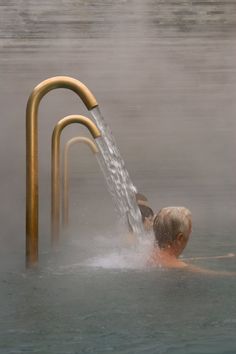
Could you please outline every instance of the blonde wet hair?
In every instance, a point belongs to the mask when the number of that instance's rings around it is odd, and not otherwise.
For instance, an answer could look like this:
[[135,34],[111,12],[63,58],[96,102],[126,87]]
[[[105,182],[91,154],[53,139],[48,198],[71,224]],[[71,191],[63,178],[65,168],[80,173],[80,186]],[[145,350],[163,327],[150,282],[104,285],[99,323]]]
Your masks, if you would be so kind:
[[191,212],[187,208],[183,207],[165,207],[160,210],[154,218],[153,227],[156,242],[159,248],[161,249],[165,248],[173,243],[180,232],[187,238],[191,232],[192,223],[192,219]]
[[138,205],[143,205],[149,207],[148,198],[147,200],[146,196],[140,193],[136,193],[135,198],[136,196],[136,201]]

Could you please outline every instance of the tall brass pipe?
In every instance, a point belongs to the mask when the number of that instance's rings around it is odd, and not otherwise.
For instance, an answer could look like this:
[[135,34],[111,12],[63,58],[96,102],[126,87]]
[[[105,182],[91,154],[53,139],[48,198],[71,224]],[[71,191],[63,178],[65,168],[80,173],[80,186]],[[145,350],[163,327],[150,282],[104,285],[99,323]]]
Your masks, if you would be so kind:
[[78,80],[70,77],[62,76],[56,76],[48,79],[42,82],[34,88],[28,100],[26,114],[26,267],[32,266],[37,263],[38,259],[38,123],[38,110],[39,104],[44,95],[53,89],[64,88],[73,90],[82,100],[89,111],[98,105],[96,99],[86,86]]
[[100,132],[94,123],[90,119],[80,115],[72,115],[65,117],[58,122],[55,127],[52,136],[52,153],[51,176],[51,194],[52,192],[51,201],[51,229],[52,245],[54,249],[57,246],[59,238],[60,216],[60,136],[63,129],[68,125],[74,123],[78,123],[82,124],[87,127],[94,138],[95,139],[101,136]]
[[69,150],[71,146],[77,143],[84,143],[88,145],[93,153],[95,154],[99,151],[95,143],[90,139],[86,137],[80,136],[81,137],[76,137],[69,140],[65,145],[63,155],[63,189],[62,210],[62,223],[64,227],[68,226],[69,218],[69,186],[68,179],[69,181],[68,174],[68,160]]

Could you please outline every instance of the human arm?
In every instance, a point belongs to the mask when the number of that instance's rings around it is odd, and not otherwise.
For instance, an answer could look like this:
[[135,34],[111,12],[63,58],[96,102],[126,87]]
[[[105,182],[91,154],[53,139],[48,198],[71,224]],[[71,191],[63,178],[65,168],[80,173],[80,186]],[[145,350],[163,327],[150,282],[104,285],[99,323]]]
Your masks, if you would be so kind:
[[206,256],[194,257],[182,258],[183,261],[201,260],[216,259],[222,259],[231,258],[235,257],[235,254],[233,253],[229,253],[225,255],[215,256]]
[[236,276],[236,272],[225,271],[217,270],[213,270],[201,267],[196,266],[192,264],[187,263],[181,260],[177,259],[168,260],[164,259],[160,260],[160,258],[151,257],[148,261],[147,265],[150,267],[157,266],[161,268],[170,269],[182,269],[189,272],[212,276]]
[[195,266],[191,264],[186,264],[185,270],[195,273],[203,274],[207,275],[220,276],[236,276],[236,272],[225,271],[217,270],[212,270],[205,268]]

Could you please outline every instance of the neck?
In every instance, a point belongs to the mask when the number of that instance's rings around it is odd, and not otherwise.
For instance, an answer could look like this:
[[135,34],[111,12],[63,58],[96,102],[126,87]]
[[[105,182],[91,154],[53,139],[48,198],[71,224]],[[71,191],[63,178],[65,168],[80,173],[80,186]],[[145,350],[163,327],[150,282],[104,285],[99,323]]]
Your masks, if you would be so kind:
[[167,248],[159,250],[158,248],[155,248],[154,252],[152,256],[151,263],[152,264],[165,267],[168,268],[178,268],[183,266],[183,262],[178,259],[171,249]]
[[159,250],[160,256],[161,257],[176,258],[177,258],[175,251],[173,248],[167,248],[169,247],[162,249]]

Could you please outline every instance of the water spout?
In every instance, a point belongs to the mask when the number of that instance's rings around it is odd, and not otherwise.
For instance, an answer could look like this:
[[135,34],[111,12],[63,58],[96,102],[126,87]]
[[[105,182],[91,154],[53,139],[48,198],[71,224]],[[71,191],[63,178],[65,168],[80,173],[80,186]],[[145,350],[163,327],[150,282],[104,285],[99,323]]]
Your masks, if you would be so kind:
[[56,125],[53,131],[52,138],[52,153],[51,176],[51,194],[52,192],[51,201],[51,233],[52,247],[54,248],[57,246],[59,238],[60,214],[60,138],[62,130],[68,125],[73,123],[77,123],[82,124],[88,128],[94,139],[98,138],[101,134],[99,130],[93,122],[89,118],[79,115],[70,115],[60,120]]
[[65,76],[57,76],[45,80],[35,87],[28,99],[26,114],[26,267],[32,266],[37,263],[38,259],[38,123],[38,109],[41,99],[51,90],[59,88],[65,88],[74,91],[82,100],[89,111],[98,105],[96,99],[86,86],[78,80]]
[[83,143],[89,146],[89,147],[94,154],[97,154],[99,151],[95,143],[90,139],[86,137],[81,136],[79,137],[75,137],[69,140],[65,145],[63,155],[63,188],[62,209],[62,221],[63,227],[64,227],[68,226],[69,218],[69,186],[68,179],[69,181],[68,174],[68,158],[70,147],[77,143]]

